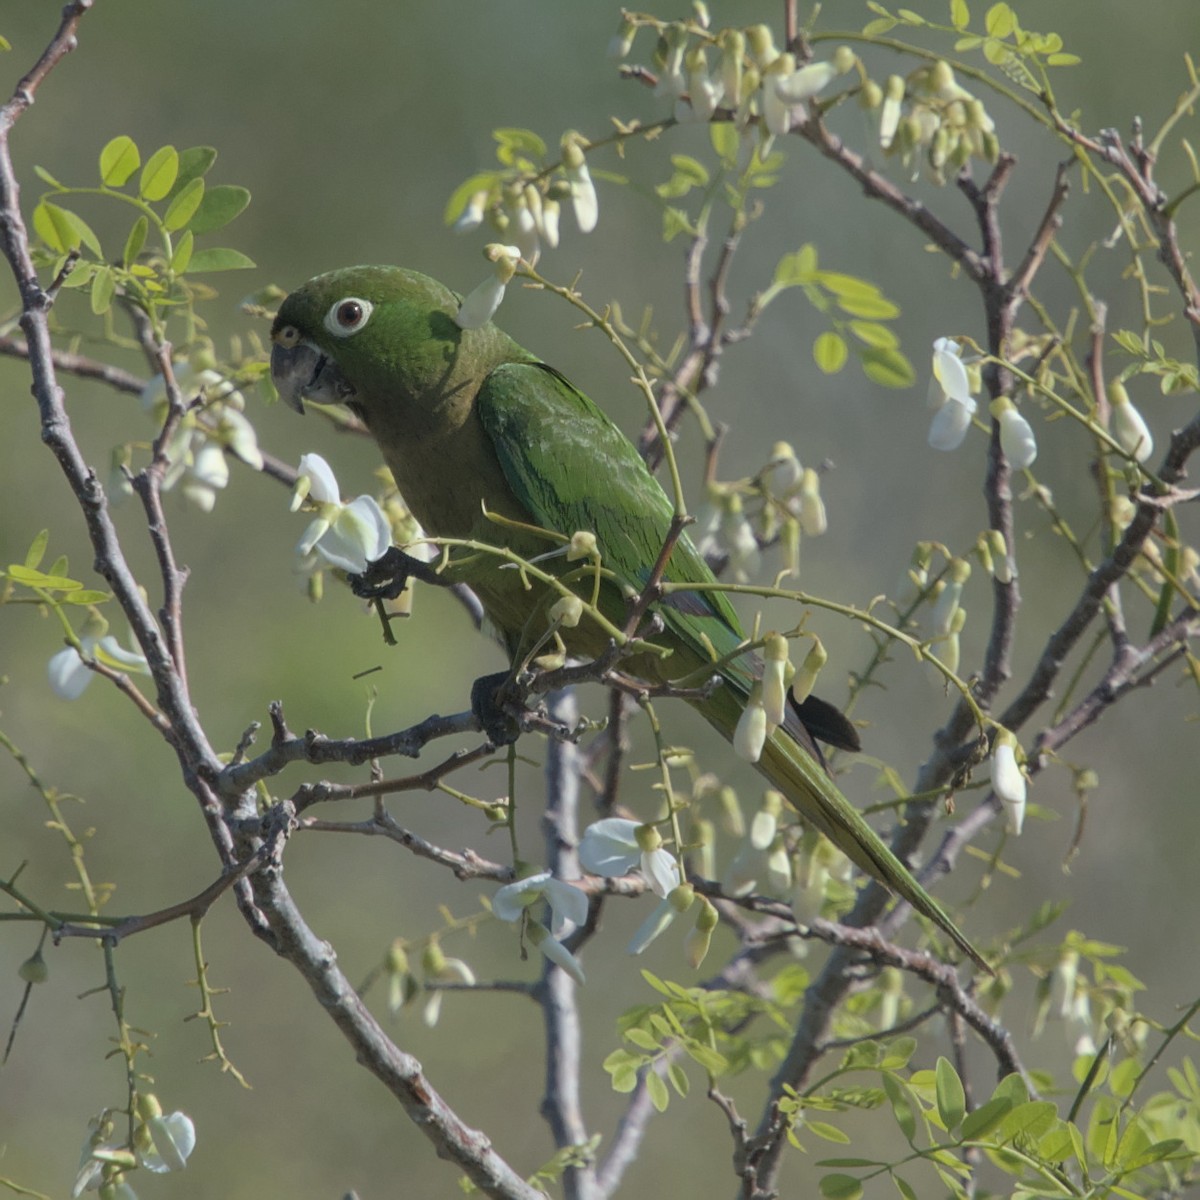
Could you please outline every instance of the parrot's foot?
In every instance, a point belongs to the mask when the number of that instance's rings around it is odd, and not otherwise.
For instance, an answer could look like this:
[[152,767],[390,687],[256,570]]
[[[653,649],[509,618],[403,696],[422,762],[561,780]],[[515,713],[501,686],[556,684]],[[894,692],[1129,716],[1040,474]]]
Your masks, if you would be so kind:
[[509,696],[510,672],[504,671],[476,679],[471,688],[471,711],[478,719],[486,736],[496,746],[508,745],[516,741],[520,733],[520,727],[517,721],[506,712],[504,705]]
[[391,547],[381,557],[370,563],[362,573],[349,575],[350,586],[355,595],[367,600],[393,600],[399,597],[413,577],[422,582],[449,587],[449,582],[438,574],[428,563],[419,560],[396,547]]

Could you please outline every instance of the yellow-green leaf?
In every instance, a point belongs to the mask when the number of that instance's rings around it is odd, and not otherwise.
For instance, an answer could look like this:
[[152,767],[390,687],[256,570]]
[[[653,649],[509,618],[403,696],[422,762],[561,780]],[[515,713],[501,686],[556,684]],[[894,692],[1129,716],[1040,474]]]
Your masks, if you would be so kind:
[[212,272],[236,269],[252,268],[256,263],[240,251],[228,248],[211,248],[198,251],[193,254],[188,270],[192,273]]
[[115,292],[115,281],[112,270],[107,267],[101,267],[93,276],[90,294],[90,301],[92,312],[96,315],[102,315],[110,309]]
[[45,553],[48,543],[49,534],[48,529],[43,529],[33,538],[24,560],[24,565],[31,569],[37,569]]
[[182,274],[187,271],[193,258],[194,235],[190,229],[182,234],[173,252],[170,264],[171,270],[178,274]]
[[981,1138],[993,1129],[1013,1107],[1013,1101],[1005,1096],[998,1096],[990,1099],[978,1108],[967,1114],[963,1121],[961,1135],[964,1141],[973,1141]]
[[176,193],[169,205],[163,218],[164,225],[170,233],[185,227],[195,214],[200,206],[205,194],[205,184],[203,178],[197,177],[188,183]]
[[990,36],[996,38],[1007,38],[1016,27],[1016,17],[1008,4],[1002,2],[994,4],[990,7],[985,17],[985,29]]
[[654,1108],[660,1113],[665,1111],[669,1104],[669,1090],[661,1075],[651,1068],[644,1077],[647,1094]]
[[43,199],[35,208],[31,219],[35,232],[50,249],[64,253],[79,246],[80,240],[75,229],[67,218],[65,210]]
[[127,238],[122,258],[123,263],[127,267],[134,263],[144,247],[148,231],[148,222],[145,215],[140,215],[134,223]]
[[105,186],[117,188],[123,186],[138,168],[140,164],[140,154],[133,139],[125,135],[121,135],[109,141],[102,150],[99,159],[99,166],[101,181]]
[[451,226],[464,211],[471,198],[478,192],[490,192],[500,177],[499,172],[481,172],[471,176],[456,188],[450,196],[443,214],[444,223]]
[[895,332],[889,327],[876,322],[871,322],[860,320],[854,320],[849,323],[849,327],[856,337],[866,345],[881,349],[896,349],[899,345],[899,339]]
[[209,146],[197,146],[180,151],[177,179],[169,196],[170,200],[189,183],[193,180],[204,176],[211,168],[217,157],[216,149]]
[[951,0],[950,9],[951,23],[957,30],[965,29],[970,23],[969,9],[966,0]]
[[179,155],[173,146],[167,145],[154,152],[143,168],[139,184],[139,194],[146,200],[153,202],[161,200],[167,196],[174,184],[178,174],[179,164]]
[[811,282],[817,270],[817,250],[812,244],[805,244],[800,249],[781,258],[775,270],[773,282],[778,287],[792,286]]
[[831,1173],[821,1178],[819,1182],[819,1189],[822,1196],[827,1200],[859,1200],[863,1195],[863,1187],[861,1181],[855,1177],[839,1173]]
[[727,167],[731,167],[736,164],[740,141],[735,125],[731,122],[725,121],[711,121],[708,126],[712,145],[718,156]]
[[900,389],[911,387],[916,381],[916,374],[911,364],[904,354],[897,349],[884,349],[869,347],[860,352],[860,362],[865,375],[874,382],[885,387]]
[[813,355],[817,366],[826,374],[836,373],[844,367],[848,358],[848,347],[841,335],[833,331],[826,331],[818,336],[813,347]]

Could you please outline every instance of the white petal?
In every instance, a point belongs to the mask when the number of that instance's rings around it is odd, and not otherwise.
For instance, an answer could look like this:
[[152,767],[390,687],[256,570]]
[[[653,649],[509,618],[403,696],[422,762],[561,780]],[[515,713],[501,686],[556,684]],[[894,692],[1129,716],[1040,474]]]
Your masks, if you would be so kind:
[[309,496],[318,503],[340,503],[341,497],[336,478],[327,461],[320,454],[311,453],[301,456],[298,474],[310,478]]
[[149,673],[148,663],[140,652],[127,650],[111,635],[106,635],[96,643],[93,652],[98,660],[108,666],[143,673]]
[[642,853],[640,857],[640,867],[653,893],[665,898],[680,882],[680,878],[678,865],[670,853],[661,848],[647,853]]
[[1037,455],[1036,439],[1031,424],[1014,408],[1006,408],[999,418],[1001,446],[1014,469],[1025,469],[1033,463]]
[[641,827],[637,821],[621,818],[607,818],[589,825],[585,830],[579,845],[579,856],[581,864],[590,873],[606,877],[617,877],[627,873],[638,864],[641,854],[636,838],[636,830]]
[[189,472],[191,480],[197,482],[203,486],[215,490],[221,490],[227,485],[229,477],[229,468],[221,445],[212,441],[205,441],[196,453],[193,464]]
[[1008,832],[1018,836],[1021,832],[1026,804],[1027,789],[1025,779],[1017,763],[1013,745],[1003,740],[993,750],[991,773],[993,790],[1002,803],[1006,814]]
[[576,957],[560,942],[554,937],[548,934],[536,942],[538,948],[545,957],[569,975],[575,982],[581,986],[585,985],[586,981],[582,966]]
[[740,717],[735,730],[733,741],[733,747],[736,754],[747,762],[759,762],[767,735],[767,714],[761,702],[747,704]]
[[582,163],[577,167],[567,171],[567,176],[571,183],[571,199],[577,225],[581,233],[588,233],[594,230],[598,221],[598,201],[597,194],[586,163]]
[[85,664],[75,648],[69,646],[53,655],[48,664],[48,675],[50,684],[54,692],[62,699],[73,700],[80,697],[92,679],[93,673]]
[[492,898],[491,906],[493,914],[499,919],[509,922],[516,922],[536,898],[543,893],[547,884],[551,877],[549,872],[541,872],[501,887]]
[[505,284],[492,275],[473,290],[464,300],[454,319],[456,324],[462,329],[477,329],[488,323],[500,305],[505,293]]
[[933,363],[933,372],[946,395],[964,404],[973,403],[970,399],[969,378],[958,347],[950,338],[939,338],[934,342]]
[[154,1151],[141,1154],[142,1165],[152,1172],[163,1173],[185,1169],[188,1158],[194,1149],[196,1141],[194,1124],[185,1113],[176,1111],[168,1115],[153,1118],[146,1123],[154,1145]]
[[585,924],[588,916],[589,902],[587,894],[577,887],[564,881],[550,878],[545,886],[545,896],[551,910],[551,932],[556,936],[560,935],[568,923],[578,926]]
[[809,64],[779,79],[775,89],[783,99],[790,103],[798,103],[815,96],[837,76],[837,68],[831,63],[820,62]]
[[935,414],[931,423],[928,436],[928,444],[933,448],[945,451],[955,450],[961,445],[971,424],[972,409],[954,399],[948,399]]
[[663,899],[639,927],[628,946],[628,953],[639,954],[672,923],[677,914],[669,900]]
[[1119,445],[1139,463],[1144,463],[1153,452],[1153,438],[1145,421],[1138,409],[1130,402],[1113,405],[1111,420],[1113,433]]

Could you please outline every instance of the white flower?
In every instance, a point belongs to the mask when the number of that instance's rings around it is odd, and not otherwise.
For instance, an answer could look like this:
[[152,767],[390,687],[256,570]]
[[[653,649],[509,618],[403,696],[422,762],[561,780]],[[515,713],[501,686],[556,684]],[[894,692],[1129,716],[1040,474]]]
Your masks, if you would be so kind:
[[[459,327],[465,329],[479,328],[490,321],[504,297],[506,286],[513,277],[522,254],[518,246],[491,243],[485,249],[485,255],[494,265],[493,274],[472,291],[464,300],[454,319]],[[536,237],[536,222],[527,205],[521,204],[518,214],[518,231],[523,231],[523,221],[528,218],[529,231]]]
[[729,564],[737,581],[744,582],[757,572],[761,562],[761,554],[753,527],[744,513],[741,497],[734,493],[724,497],[721,519],[721,537],[729,553]]
[[[468,964],[459,958],[447,957],[436,943],[431,943],[426,949],[422,959],[422,966],[426,982],[475,984],[475,976]],[[423,1011],[423,1022],[431,1028],[437,1024],[444,994],[441,988],[432,989]]]
[[571,201],[576,223],[581,233],[588,233],[594,230],[598,222],[598,197],[586,161],[582,160],[577,165],[566,169],[565,174],[571,188]]
[[81,651],[70,645],[53,655],[48,664],[48,678],[53,691],[61,698],[71,701],[80,697],[95,674],[86,664],[84,658],[91,659],[115,670],[149,674],[148,661],[138,652],[124,649],[114,637],[107,634],[107,622],[97,616],[90,618],[80,639]]
[[827,516],[825,506],[820,494],[820,476],[814,468],[806,468],[803,473],[798,499],[799,503],[799,521],[804,534],[809,537],[821,536],[827,529]]
[[303,566],[314,552],[329,565],[351,573],[362,573],[369,563],[381,557],[392,544],[390,526],[386,516],[372,497],[364,495],[344,506],[340,501],[340,493],[336,479],[328,463],[319,454],[306,454],[301,458],[297,483],[292,502],[294,512],[306,498],[318,511],[295,550]]
[[225,488],[229,478],[229,469],[222,446],[212,441],[202,438],[198,450],[193,453],[189,452],[189,461],[182,477],[182,493],[204,512],[210,512],[214,509],[217,492]]
[[1009,731],[1003,730],[997,736],[992,755],[991,776],[993,791],[1002,804],[1007,818],[1007,831],[1015,836],[1021,834],[1026,804],[1027,783],[1015,757],[1016,739]]
[[793,104],[802,102],[816,95],[838,75],[838,68],[831,62],[815,62],[795,70],[789,74],[777,77],[775,81],[775,91],[787,102]]
[[891,75],[887,81],[884,99],[881,107],[880,126],[880,145],[885,150],[889,149],[893,143],[902,113],[902,106],[905,93],[905,81],[900,75]]
[[1019,470],[1027,468],[1035,461],[1037,454],[1036,440],[1032,427],[1011,402],[1006,399],[998,403],[999,411],[994,413],[998,422],[1001,446],[1013,469]]
[[540,899],[545,899],[551,910],[551,932],[556,937],[561,935],[568,923],[579,926],[586,922],[588,910],[588,897],[582,890],[566,882],[553,878],[547,870],[501,887],[492,898],[492,910],[495,917],[508,922],[518,921],[525,910]]
[[164,1173],[185,1169],[189,1157],[195,1148],[196,1140],[194,1123],[184,1112],[177,1111],[167,1115],[159,1114],[151,1117],[144,1124],[150,1136],[151,1146],[140,1151],[139,1156],[142,1166],[155,1173]]
[[579,861],[588,872],[605,877],[618,877],[626,874],[635,867],[640,867],[650,889],[663,898],[680,883],[679,869],[674,859],[661,845],[661,839],[654,828],[626,818],[606,818],[588,825],[579,844]]
[[936,409],[929,431],[928,442],[932,448],[949,451],[957,448],[963,441],[977,407],[976,402],[970,393],[970,381],[958,345],[949,338],[938,338],[933,345],[933,370],[929,392],[929,404]]
[[216,436],[222,444],[230,450],[242,461],[258,470],[263,469],[263,457],[258,447],[256,431],[244,415],[235,408],[226,405],[222,407],[216,421]]
[[746,762],[759,762],[769,731],[769,721],[762,697],[762,688],[760,684],[755,683],[735,728],[732,744],[736,754]]
[[1111,427],[1113,435],[1122,449],[1139,463],[1144,463],[1153,453],[1153,438],[1145,421],[1138,409],[1133,405],[1123,384],[1118,380],[1108,386],[1108,396],[1111,406]]
[[473,193],[459,216],[453,224],[454,232],[470,232],[478,228],[483,223],[489,192],[485,189]]

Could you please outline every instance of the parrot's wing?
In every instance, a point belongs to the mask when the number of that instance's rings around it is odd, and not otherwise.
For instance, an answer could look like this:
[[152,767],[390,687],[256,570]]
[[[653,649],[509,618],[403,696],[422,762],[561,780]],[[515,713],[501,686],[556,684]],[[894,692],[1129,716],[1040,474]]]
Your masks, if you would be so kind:
[[[537,524],[567,535],[587,530],[595,534],[604,566],[636,590],[644,586],[663,547],[675,509],[631,443],[614,423],[589,399],[553,368],[537,362],[503,364],[492,371],[481,384],[476,412],[493,444],[507,482]],[[658,606],[669,627],[707,656],[703,636],[707,636],[719,656],[732,651],[743,637],[734,607],[721,591],[675,592]],[[716,579],[686,533],[675,545],[664,578],[670,582],[715,584]]]

